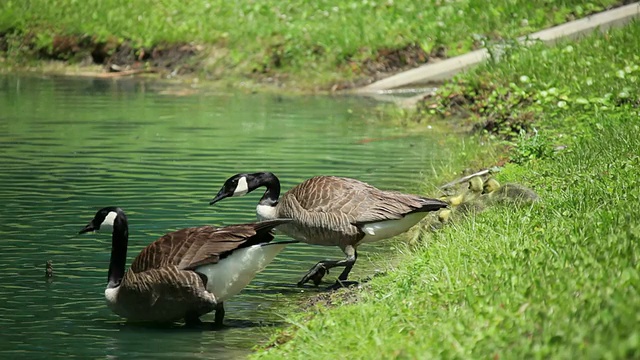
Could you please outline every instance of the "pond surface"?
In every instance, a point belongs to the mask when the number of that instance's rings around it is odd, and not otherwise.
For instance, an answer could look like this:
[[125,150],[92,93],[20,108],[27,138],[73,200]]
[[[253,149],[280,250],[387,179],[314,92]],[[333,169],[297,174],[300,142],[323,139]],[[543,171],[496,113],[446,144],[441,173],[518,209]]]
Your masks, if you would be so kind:
[[[244,355],[256,344],[269,336],[267,326],[282,325],[279,306],[320,291],[314,288],[299,289],[293,285],[320,259],[344,257],[338,248],[291,245],[239,295],[226,302],[226,329],[218,331],[197,331],[180,328],[141,327],[125,323],[106,307],[104,296],[110,251],[110,234],[74,236],[93,216],[98,209],[107,206],[120,206],[128,213],[130,224],[128,263],[143,247],[169,230],[207,224],[220,225],[254,221],[259,191],[242,198],[228,199],[211,208],[208,204],[226,178],[236,173],[269,170],[280,176],[284,192],[306,178],[320,174],[351,176],[387,189],[416,190],[425,177],[420,171],[436,166],[446,157],[438,146],[439,134],[404,137],[403,130],[375,126],[374,102],[357,98],[312,96],[296,97],[259,94],[234,94],[212,91],[193,94],[167,92],[169,88],[134,80],[110,80],[0,76],[0,147],[2,152],[0,182],[0,358],[139,358],[236,358]],[[351,279],[366,277],[371,269],[370,254],[388,250],[389,243],[362,245]],[[53,260],[54,276],[49,282],[44,276],[45,261]],[[327,275],[328,286],[340,270]],[[213,313],[203,316],[204,321],[213,321]]]

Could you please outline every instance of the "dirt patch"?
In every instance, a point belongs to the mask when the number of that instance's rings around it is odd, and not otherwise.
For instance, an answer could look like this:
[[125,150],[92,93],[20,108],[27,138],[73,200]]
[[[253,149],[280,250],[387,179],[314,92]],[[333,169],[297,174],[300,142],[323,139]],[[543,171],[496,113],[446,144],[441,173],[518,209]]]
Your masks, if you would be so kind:
[[380,49],[373,58],[367,59],[360,64],[360,69],[365,75],[377,77],[380,76],[387,76],[392,73],[406,70],[420,66],[437,59],[439,60],[446,57],[446,52],[443,46],[435,49],[430,53],[426,53],[423,48],[415,44],[411,44],[400,48],[394,49],[386,48]]
[[[425,52],[423,48],[416,44],[410,44],[399,48],[383,48],[370,55],[369,48],[364,48],[344,60],[343,68],[347,68],[357,76],[353,79],[337,82],[329,85],[331,91],[336,91],[364,86],[393,74],[420,66],[430,62],[439,61],[447,57],[445,47],[437,47],[429,53]],[[275,71],[290,64],[291,59],[287,57],[285,49],[281,43],[270,48],[266,53],[262,65],[252,68],[252,75],[257,79],[266,83],[285,83],[288,75]],[[310,51],[315,55],[321,57],[325,52],[322,47],[316,46]]]
[[372,56],[370,56],[363,60],[355,60],[361,58],[363,53],[367,52],[367,49],[362,49],[360,53],[348,58],[345,65],[353,72],[360,75],[357,79],[334,84],[331,90],[334,91],[360,87],[364,86],[394,74],[421,66],[428,63],[440,61],[447,58],[445,47],[441,46],[436,47],[429,53],[425,52],[423,48],[416,44],[411,44],[398,48],[383,48],[379,50]]
[[50,47],[40,47],[38,53],[40,58],[55,60],[74,60],[87,55],[93,47],[95,47],[91,38],[87,36],[56,35],[53,39]]
[[[323,292],[305,299],[299,304],[299,312],[308,314],[303,317],[307,320],[313,317],[319,309],[340,306],[357,303],[359,299],[359,295],[362,290],[361,286],[357,287],[345,288],[334,291]],[[265,350],[279,346],[291,340],[295,335],[297,327],[293,326],[289,326],[278,331],[276,335],[267,343],[259,347]]]
[[186,74],[195,72],[198,68],[197,63],[198,54],[203,50],[203,47],[189,44],[161,44],[149,49],[145,48],[133,48],[130,43],[123,43],[115,49],[110,56],[105,57],[104,63],[109,70],[115,70],[125,68],[144,68],[153,69],[157,71],[167,71],[173,74]]
[[361,289],[356,287],[354,288],[345,288],[334,291],[320,293],[307,299],[300,305],[303,310],[307,310],[312,308],[323,307],[332,307],[338,305],[344,305],[357,303]]

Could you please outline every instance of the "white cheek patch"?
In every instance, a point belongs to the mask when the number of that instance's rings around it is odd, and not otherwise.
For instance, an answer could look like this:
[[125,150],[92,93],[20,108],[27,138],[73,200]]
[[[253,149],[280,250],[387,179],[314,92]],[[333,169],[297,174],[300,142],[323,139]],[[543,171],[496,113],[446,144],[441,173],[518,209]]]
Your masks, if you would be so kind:
[[248,193],[248,184],[246,178],[247,177],[242,176],[238,181],[238,185],[237,185],[235,190],[234,191],[233,196],[242,196]]
[[117,212],[112,211],[107,214],[107,215],[103,221],[100,226],[100,230],[112,230],[113,228],[114,223],[117,216]]

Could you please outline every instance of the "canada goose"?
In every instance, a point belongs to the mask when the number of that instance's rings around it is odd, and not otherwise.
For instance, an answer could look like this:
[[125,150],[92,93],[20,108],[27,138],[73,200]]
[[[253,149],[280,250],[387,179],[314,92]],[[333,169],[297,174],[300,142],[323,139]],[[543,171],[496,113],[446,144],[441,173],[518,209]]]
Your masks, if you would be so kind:
[[470,202],[475,200],[479,197],[483,190],[483,182],[482,177],[476,176],[469,179],[468,184],[468,189],[460,192],[459,194],[448,197],[446,201],[452,206],[455,207],[461,205],[461,204]]
[[498,181],[493,178],[490,178],[485,181],[483,188],[483,194],[489,194],[494,192],[499,189],[501,185]]
[[280,197],[280,181],[274,174],[269,172],[237,174],[229,178],[209,204],[213,204],[227,197],[242,196],[262,186],[267,187],[256,208],[258,219],[263,220],[281,217],[292,218],[294,222],[278,226],[277,230],[295,239],[309,244],[340,247],[347,257],[342,260],[324,260],[317,263],[297,284],[301,286],[310,280],[317,286],[330,268],[344,265],[344,269],[333,288],[344,286],[349,273],[356,262],[357,256],[356,247],[362,243],[377,241],[403,233],[414,225],[425,216],[427,212],[446,207],[446,202],[393,191],[383,191],[363,182],[350,178],[327,176],[319,176],[306,180],[293,188]]
[[452,212],[452,210],[447,208],[446,208],[438,211],[437,216],[439,221],[443,224],[445,224],[449,222],[451,218]]
[[117,207],[107,207],[98,211],[93,219],[79,233],[103,230],[112,230],[112,247],[108,275],[108,283],[105,293],[107,303],[113,312],[132,321],[157,322],[171,322],[183,319],[189,325],[200,323],[199,317],[216,309],[215,325],[221,325],[224,317],[223,301],[240,292],[289,242],[271,242],[274,238],[270,231],[276,226],[291,221],[287,219],[276,219],[259,223],[235,225],[219,228],[205,226],[181,229],[164,235],[143,249],[133,261],[129,270],[125,272],[125,267],[128,239],[128,220],[123,210]]

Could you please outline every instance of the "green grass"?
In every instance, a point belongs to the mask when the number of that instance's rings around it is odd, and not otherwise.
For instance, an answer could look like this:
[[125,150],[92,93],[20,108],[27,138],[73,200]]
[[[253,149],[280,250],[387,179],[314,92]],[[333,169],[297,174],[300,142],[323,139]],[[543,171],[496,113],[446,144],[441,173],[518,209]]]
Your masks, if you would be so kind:
[[213,67],[223,67],[231,73],[246,75],[254,71],[272,73],[295,79],[329,81],[360,75],[362,62],[375,56],[380,49],[397,49],[414,44],[429,53],[442,47],[450,57],[499,39],[512,38],[608,8],[622,1],[616,0],[553,0],[539,1],[517,0],[467,0],[449,1],[435,0],[289,1],[244,1],[196,0],[192,1],[108,0],[6,0],[0,3],[0,33],[18,34],[18,38],[33,34],[34,47],[46,50],[52,48],[54,35],[87,35],[101,42],[111,39],[130,40],[135,48],[152,46],[164,43],[207,43],[225,51],[216,53]]
[[[456,92],[472,98],[478,89],[466,85],[487,80],[498,93],[512,92],[511,82],[524,89],[535,99],[512,107],[519,112],[531,111],[536,115],[531,125],[538,129],[536,139],[523,135],[515,139],[512,156],[521,152],[518,163],[508,163],[497,177],[502,182],[516,182],[535,189],[543,201],[529,206],[496,206],[428,235],[383,277],[373,279],[356,303],[330,308],[321,307],[291,317],[292,326],[281,333],[280,338],[290,340],[274,348],[257,352],[253,357],[312,359],[318,358],[379,359],[479,358],[484,359],[559,358],[629,359],[640,358],[640,210],[640,131],[637,74],[637,43],[640,36],[640,22],[626,28],[553,48],[516,49],[504,62],[487,65],[459,78],[456,82],[466,84]],[[497,96],[491,105],[505,107],[510,98]],[[544,148],[560,142],[568,147],[557,153]],[[631,96],[620,96],[621,91],[628,91]],[[517,82],[525,75],[529,81]]]
[[[594,113],[611,111],[623,106],[639,106],[640,94],[637,90],[640,83],[640,36],[640,27],[637,22],[616,33],[613,38],[607,34],[596,34],[577,44],[569,42],[550,48],[541,44],[529,47],[515,47],[507,51],[506,60],[487,64],[446,84],[439,91],[437,106],[427,110],[432,114],[438,113],[447,115],[451,112],[459,111],[459,98],[465,99],[462,111],[471,114],[481,122],[491,121],[495,127],[494,132],[503,135],[515,136],[520,129],[531,130],[534,124],[540,129],[562,129],[574,132],[576,123],[594,123],[588,119]],[[556,136],[563,136],[563,131],[556,131]]]

